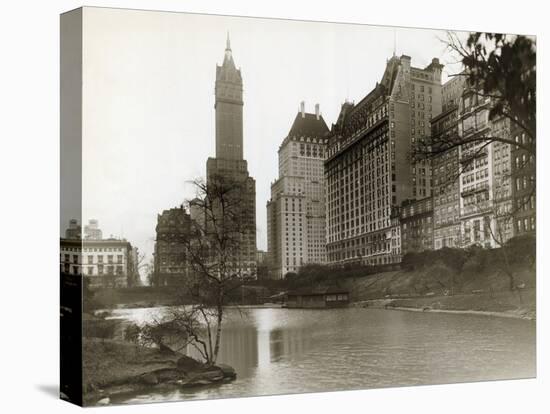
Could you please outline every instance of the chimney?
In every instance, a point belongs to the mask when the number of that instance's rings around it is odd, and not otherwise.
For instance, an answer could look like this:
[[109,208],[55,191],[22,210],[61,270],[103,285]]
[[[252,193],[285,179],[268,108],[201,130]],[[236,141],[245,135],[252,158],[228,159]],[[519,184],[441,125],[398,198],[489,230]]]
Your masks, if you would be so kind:
[[302,118],[305,118],[305,103],[303,100],[300,104],[300,110]]
[[315,104],[315,111],[316,119],[319,120],[320,118],[320,106],[317,102],[317,104]]

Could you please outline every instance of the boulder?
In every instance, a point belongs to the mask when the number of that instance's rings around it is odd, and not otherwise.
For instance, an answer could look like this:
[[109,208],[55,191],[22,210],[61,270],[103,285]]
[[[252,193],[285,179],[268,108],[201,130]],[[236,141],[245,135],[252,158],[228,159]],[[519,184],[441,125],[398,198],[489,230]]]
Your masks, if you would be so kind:
[[216,367],[220,369],[223,375],[223,378],[234,379],[235,379],[237,375],[236,372],[233,367],[230,366],[225,364],[218,364]]
[[204,371],[197,374],[196,378],[202,379],[214,382],[222,380],[224,377],[223,371],[219,368],[215,367],[213,367],[209,369]]

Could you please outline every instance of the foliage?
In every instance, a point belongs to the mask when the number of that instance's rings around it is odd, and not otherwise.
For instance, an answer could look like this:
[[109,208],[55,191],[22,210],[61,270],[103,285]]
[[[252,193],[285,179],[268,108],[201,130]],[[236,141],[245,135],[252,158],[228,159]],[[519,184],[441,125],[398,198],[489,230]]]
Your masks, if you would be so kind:
[[83,321],[83,336],[87,338],[99,338],[103,340],[113,338],[117,324],[117,322],[112,320],[98,319],[88,319]]
[[92,313],[100,307],[99,303],[95,297],[95,292],[90,288],[91,280],[87,277],[82,277],[83,285],[83,312],[88,313]]
[[536,126],[536,44],[532,38],[525,36],[511,36],[495,33],[482,33],[476,32],[469,35],[465,47],[459,49],[462,61],[466,69],[466,75],[469,86],[481,91],[482,95],[491,97],[492,105],[489,116],[491,120],[503,117],[509,119],[525,132],[534,142]]
[[523,235],[512,238],[507,242],[505,246],[507,250],[509,256],[509,260],[513,263],[525,263],[531,266],[534,266],[536,262],[536,239],[534,235]]

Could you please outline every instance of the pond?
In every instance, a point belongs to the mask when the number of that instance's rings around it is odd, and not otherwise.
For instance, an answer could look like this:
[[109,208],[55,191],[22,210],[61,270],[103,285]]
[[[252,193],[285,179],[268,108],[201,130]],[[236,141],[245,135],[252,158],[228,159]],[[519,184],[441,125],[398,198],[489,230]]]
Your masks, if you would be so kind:
[[[235,397],[418,385],[534,377],[536,373],[535,323],[531,321],[484,316],[374,309],[350,308],[327,310],[314,310],[263,308],[251,308],[243,314],[230,309],[225,322],[218,362],[232,365],[237,372],[237,380],[219,386],[177,390],[171,389],[157,390],[153,393],[118,396],[112,399],[112,403],[127,403]],[[160,308],[115,310],[113,316],[128,322],[141,323],[163,312]]]

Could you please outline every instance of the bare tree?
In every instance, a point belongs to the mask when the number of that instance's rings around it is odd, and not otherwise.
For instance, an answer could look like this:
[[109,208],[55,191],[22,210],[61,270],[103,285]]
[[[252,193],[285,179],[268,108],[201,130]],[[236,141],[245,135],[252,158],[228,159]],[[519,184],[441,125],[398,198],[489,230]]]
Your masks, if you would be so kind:
[[247,279],[254,276],[255,269],[250,260],[248,241],[251,231],[255,231],[246,202],[247,196],[246,183],[225,177],[209,177],[208,183],[196,179],[192,183],[196,189],[196,198],[187,202],[187,207],[192,213],[193,218],[188,234],[182,235],[177,242],[182,244],[182,250],[190,270],[189,275],[177,286],[177,305],[168,310],[161,321],[157,321],[154,325],[168,326],[180,333],[182,346],[191,346],[197,351],[207,365],[215,364],[218,356],[226,307],[231,303],[232,297]]

